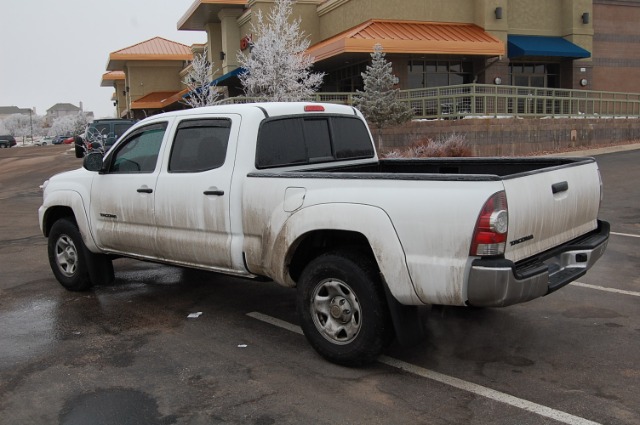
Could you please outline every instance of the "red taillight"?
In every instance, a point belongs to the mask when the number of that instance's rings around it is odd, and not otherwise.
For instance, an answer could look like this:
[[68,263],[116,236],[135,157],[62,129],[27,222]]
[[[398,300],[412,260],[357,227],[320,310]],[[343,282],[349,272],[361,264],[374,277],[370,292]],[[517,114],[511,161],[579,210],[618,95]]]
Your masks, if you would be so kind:
[[508,210],[506,196],[506,192],[502,191],[496,193],[489,198],[484,205],[478,218],[474,231],[470,252],[470,256],[485,256],[502,255],[505,251],[508,229]]
[[304,107],[304,111],[307,112],[324,112],[325,110],[324,106],[320,105],[305,105]]

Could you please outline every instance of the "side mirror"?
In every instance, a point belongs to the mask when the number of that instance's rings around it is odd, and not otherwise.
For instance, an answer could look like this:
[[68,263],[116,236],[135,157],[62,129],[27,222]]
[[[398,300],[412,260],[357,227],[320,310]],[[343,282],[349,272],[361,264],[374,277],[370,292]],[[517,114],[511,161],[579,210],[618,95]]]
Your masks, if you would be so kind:
[[103,166],[103,158],[101,153],[95,152],[91,152],[84,156],[83,167],[87,170],[96,172],[102,170]]

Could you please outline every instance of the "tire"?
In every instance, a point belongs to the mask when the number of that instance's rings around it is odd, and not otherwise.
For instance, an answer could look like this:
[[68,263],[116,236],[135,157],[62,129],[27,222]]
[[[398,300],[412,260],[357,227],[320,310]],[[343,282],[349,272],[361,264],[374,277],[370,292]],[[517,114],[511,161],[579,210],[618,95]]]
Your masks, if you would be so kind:
[[60,284],[68,290],[73,291],[84,291],[89,289],[92,285],[89,275],[88,264],[88,256],[92,255],[85,246],[79,231],[76,225],[67,219],[61,219],[54,223],[49,234],[48,241],[48,255],[50,266],[56,278]]
[[334,363],[347,366],[363,366],[374,362],[393,337],[392,325],[381,281],[374,265],[366,256],[356,252],[338,251],[331,253],[323,254],[310,262],[303,271],[298,283],[297,302],[297,309],[302,329],[308,341],[321,356]]

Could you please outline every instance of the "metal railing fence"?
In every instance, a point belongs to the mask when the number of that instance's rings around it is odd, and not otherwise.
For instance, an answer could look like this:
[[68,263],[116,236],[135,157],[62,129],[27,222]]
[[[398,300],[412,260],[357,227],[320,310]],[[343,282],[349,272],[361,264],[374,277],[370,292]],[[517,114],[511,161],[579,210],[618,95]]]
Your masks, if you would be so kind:
[[[449,119],[469,117],[591,117],[640,117],[640,94],[563,89],[543,88],[481,84],[465,84],[452,86],[405,90],[399,91],[399,100],[408,104],[414,111],[414,119]],[[317,92],[311,101],[347,104],[353,104],[355,93],[337,93]],[[237,97],[224,99],[218,103],[224,104],[247,103],[261,100],[256,98]]]

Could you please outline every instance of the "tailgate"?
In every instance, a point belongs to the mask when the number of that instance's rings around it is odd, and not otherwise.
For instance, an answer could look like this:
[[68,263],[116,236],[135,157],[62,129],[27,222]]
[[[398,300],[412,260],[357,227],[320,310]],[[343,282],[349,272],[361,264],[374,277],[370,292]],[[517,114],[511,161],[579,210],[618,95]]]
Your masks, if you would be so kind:
[[600,200],[600,181],[597,165],[593,159],[587,161],[539,171],[528,174],[505,178],[504,183],[507,199],[509,216],[508,239],[504,258],[517,262],[571,240],[597,228],[597,218]]

